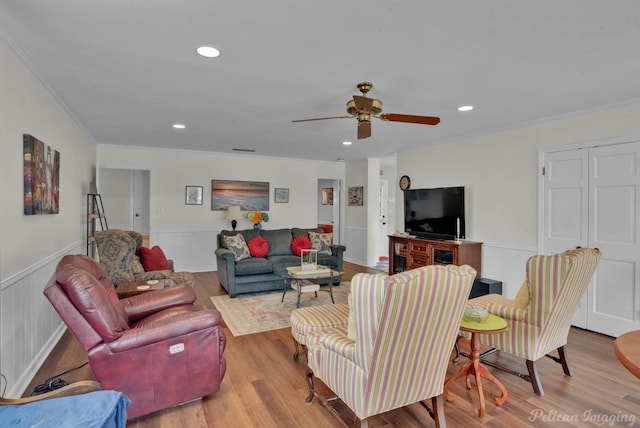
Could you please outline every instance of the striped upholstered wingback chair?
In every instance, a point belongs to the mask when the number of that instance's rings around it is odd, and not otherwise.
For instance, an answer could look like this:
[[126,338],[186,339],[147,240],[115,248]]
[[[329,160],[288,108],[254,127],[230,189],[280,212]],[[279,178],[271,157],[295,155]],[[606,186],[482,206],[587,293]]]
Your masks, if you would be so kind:
[[[568,363],[565,348],[572,320],[582,297],[594,273],[601,254],[598,249],[579,248],[554,255],[536,255],[529,258],[526,264],[526,278],[515,298],[510,300],[498,294],[491,294],[471,299],[469,303],[485,307],[489,312],[502,317],[508,321],[510,328],[501,333],[481,336],[481,342],[497,349],[525,359],[529,375],[522,374],[506,369],[510,373],[515,374],[531,382],[534,392],[538,395],[544,394],[535,363],[539,359],[557,349],[558,357],[550,357],[562,365],[565,374],[571,376],[571,370]],[[505,368],[489,361],[482,360],[487,364],[503,369]]]
[[368,426],[366,418],[394,409],[418,402],[429,408],[423,401],[431,398],[432,412],[437,426],[444,425],[442,392],[448,365],[476,271],[468,266],[425,266],[391,276],[358,273],[351,279],[350,304],[350,315],[347,334],[338,330],[320,332],[308,341],[309,385],[313,395],[313,376],[320,378],[354,413],[364,427]]

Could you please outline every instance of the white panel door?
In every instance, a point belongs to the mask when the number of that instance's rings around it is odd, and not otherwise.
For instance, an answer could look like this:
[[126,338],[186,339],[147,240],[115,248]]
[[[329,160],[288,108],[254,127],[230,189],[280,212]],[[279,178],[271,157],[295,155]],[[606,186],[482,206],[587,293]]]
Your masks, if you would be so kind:
[[588,289],[588,302],[587,329],[617,337],[623,332],[640,328],[640,233],[638,229],[638,218],[640,207],[640,142],[599,147],[590,149],[590,186],[589,223],[590,235],[589,246],[600,248],[602,255],[594,280]]
[[[560,253],[568,249],[588,246],[588,199],[589,171],[588,150],[571,150],[567,151],[546,153],[544,161],[545,172],[543,177],[544,181],[543,246],[543,254]],[[583,328],[587,328],[587,297],[585,293],[573,321],[573,325]]]
[[640,231],[637,224],[640,210],[640,142],[544,153],[545,176],[543,182],[543,233],[542,252],[555,253],[579,246],[597,247],[603,252],[599,265],[573,321],[576,326],[616,337],[627,331],[640,328]]

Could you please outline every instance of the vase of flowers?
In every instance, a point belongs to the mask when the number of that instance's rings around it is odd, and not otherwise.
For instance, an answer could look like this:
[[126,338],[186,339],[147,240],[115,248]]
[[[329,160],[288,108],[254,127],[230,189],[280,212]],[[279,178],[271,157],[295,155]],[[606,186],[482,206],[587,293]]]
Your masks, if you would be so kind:
[[251,211],[247,212],[247,217],[253,224],[254,225],[254,229],[261,229],[262,227],[262,222],[268,222],[269,218],[267,213],[266,212],[256,211]]

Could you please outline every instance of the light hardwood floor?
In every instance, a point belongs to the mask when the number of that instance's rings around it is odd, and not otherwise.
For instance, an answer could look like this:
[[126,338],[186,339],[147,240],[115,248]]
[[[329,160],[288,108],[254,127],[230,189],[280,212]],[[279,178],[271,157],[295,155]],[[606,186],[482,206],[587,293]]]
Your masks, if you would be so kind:
[[[466,389],[463,381],[457,382],[449,389],[455,399],[444,404],[446,420],[449,427],[465,427],[480,426],[495,427],[560,426],[565,427],[616,426],[623,427],[640,426],[640,381],[622,367],[613,353],[613,338],[574,328],[569,335],[568,356],[574,373],[572,377],[564,376],[561,366],[546,358],[537,363],[546,395],[539,397],[533,393],[530,384],[517,377],[495,369],[488,368],[504,385],[508,392],[508,401],[499,408],[493,401],[499,390],[493,385],[485,381],[486,413],[483,419],[477,417],[478,397],[473,382],[471,391]],[[343,426],[317,400],[307,407],[305,400],[307,393],[305,357],[293,360],[293,342],[289,330],[285,329],[234,338],[225,326],[227,370],[220,391],[200,400],[130,421],[127,426],[133,428],[182,427],[186,428],[209,427],[338,427]],[[50,377],[78,366],[87,361],[85,353],[68,331],[51,353],[33,380],[25,395],[29,395],[34,387]],[[419,403],[370,418],[369,427],[407,427],[434,426],[433,421]],[[216,272],[195,273],[198,304],[212,308],[210,296],[224,294],[219,284]],[[89,367],[85,366],[61,377],[68,382],[94,378]],[[501,361],[521,370],[526,370],[523,362],[506,355],[498,355]],[[370,270],[356,265],[345,263],[345,279],[350,279],[355,273]],[[455,374],[460,366],[451,363],[447,375]],[[318,380],[317,387],[322,394],[332,395]],[[353,416],[345,408],[341,414],[349,421]],[[463,365],[467,360],[462,357],[458,365]]]

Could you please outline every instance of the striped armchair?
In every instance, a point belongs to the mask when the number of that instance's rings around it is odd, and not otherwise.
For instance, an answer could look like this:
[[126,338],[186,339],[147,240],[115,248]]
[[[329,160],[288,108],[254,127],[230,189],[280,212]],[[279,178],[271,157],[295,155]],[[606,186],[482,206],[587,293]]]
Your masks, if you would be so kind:
[[[565,348],[571,323],[583,295],[593,275],[600,257],[599,249],[579,248],[554,255],[538,255],[530,257],[526,264],[526,279],[513,301],[495,293],[471,299],[469,303],[485,307],[489,312],[504,318],[509,322],[510,328],[503,333],[487,335],[482,335],[481,340],[484,344],[525,359],[528,371],[528,375],[518,373],[489,361],[483,360],[484,363],[517,375],[530,382],[536,395],[544,395],[535,364],[535,361],[546,355],[562,365],[565,374],[571,376],[571,371],[567,360]],[[547,354],[556,349],[559,357],[552,357]]]
[[[363,427],[367,427],[367,418],[400,407],[419,402],[429,410],[438,426],[444,426],[442,393],[446,372],[465,306],[476,272],[469,266],[451,266],[427,266],[391,276],[366,274],[356,274],[351,281],[351,303],[348,332],[335,330],[312,333],[308,340],[309,384],[312,395],[319,396],[313,389],[313,376],[320,378],[355,414]],[[433,410],[421,401],[432,399]]]

